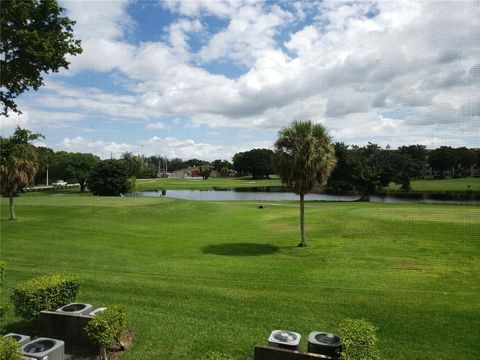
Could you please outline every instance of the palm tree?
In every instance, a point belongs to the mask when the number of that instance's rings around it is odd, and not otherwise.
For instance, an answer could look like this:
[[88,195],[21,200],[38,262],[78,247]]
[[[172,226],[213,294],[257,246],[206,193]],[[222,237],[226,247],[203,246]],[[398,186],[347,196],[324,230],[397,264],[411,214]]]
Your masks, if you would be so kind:
[[18,192],[32,183],[38,168],[36,161],[36,155],[34,147],[29,142],[44,136],[40,134],[32,133],[31,131],[18,127],[10,138],[0,138],[0,189],[3,196],[9,196],[10,220],[15,220],[14,197]]
[[320,124],[314,124],[310,120],[305,121],[293,121],[290,126],[282,129],[279,133],[279,137],[275,144],[275,150],[274,161],[276,169],[283,183],[294,189],[295,193],[300,194],[300,222],[301,242],[298,246],[302,247],[306,246],[304,226],[304,196],[315,186],[325,182],[335,166],[336,162],[334,147],[331,142],[331,138],[327,133],[325,128]]

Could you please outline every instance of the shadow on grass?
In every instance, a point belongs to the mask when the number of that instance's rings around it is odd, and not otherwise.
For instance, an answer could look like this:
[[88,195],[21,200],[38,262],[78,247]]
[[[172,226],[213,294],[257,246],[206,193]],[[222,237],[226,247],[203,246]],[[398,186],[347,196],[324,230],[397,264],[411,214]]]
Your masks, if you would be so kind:
[[255,256],[270,255],[275,253],[279,251],[279,247],[268,244],[244,243],[226,243],[224,244],[219,244],[209,245],[202,248],[202,253],[207,254],[221,255],[230,256]]
[[6,324],[4,329],[6,334],[7,333],[16,333],[24,335],[35,336],[37,336],[39,331],[38,330],[38,323],[37,325],[34,321],[20,320],[18,321],[17,321]]

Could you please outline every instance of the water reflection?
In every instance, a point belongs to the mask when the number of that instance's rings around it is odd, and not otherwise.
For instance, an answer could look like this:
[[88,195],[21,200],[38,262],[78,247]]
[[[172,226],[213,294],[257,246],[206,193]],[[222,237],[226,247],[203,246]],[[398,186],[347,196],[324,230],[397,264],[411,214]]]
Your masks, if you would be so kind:
[[[273,188],[257,188],[224,189],[204,190],[167,190],[165,196],[175,198],[188,200],[209,201],[287,201],[298,200],[299,196],[288,189],[283,187]],[[396,203],[427,203],[450,204],[480,204],[479,198],[474,195],[469,197],[464,194],[450,194],[446,195],[432,194],[417,194],[399,194],[382,196],[378,195],[371,196],[370,201],[373,202]],[[311,193],[304,196],[306,201],[355,201],[359,199],[359,195],[346,195],[318,193]],[[162,196],[162,191],[145,191],[129,195],[139,196],[156,197]]]

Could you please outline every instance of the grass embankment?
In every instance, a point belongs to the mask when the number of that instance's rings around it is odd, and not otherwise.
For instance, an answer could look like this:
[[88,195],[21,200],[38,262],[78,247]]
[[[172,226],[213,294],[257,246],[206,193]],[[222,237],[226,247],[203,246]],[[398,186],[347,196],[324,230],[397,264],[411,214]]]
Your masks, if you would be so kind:
[[[183,179],[169,178],[167,179],[139,179],[137,182],[137,191],[144,191],[166,189],[177,190],[181,189],[192,190],[208,190],[216,188],[236,188],[257,187],[282,186],[281,181],[277,178],[269,179],[255,180],[248,178],[210,178],[206,180],[196,179]],[[437,179],[427,180],[412,180],[411,184],[413,192],[468,192],[466,191],[480,192],[480,178],[462,178],[458,179],[445,179],[441,180]],[[400,186],[392,183],[385,191],[401,191]]]
[[[351,203],[307,203],[306,224],[309,248],[298,248],[298,208],[296,203],[266,204],[265,209],[258,209],[254,203],[226,202],[216,203],[183,201],[166,198],[100,198],[65,195],[61,197],[22,196],[16,200],[18,221],[8,222],[7,200],[1,199],[1,256],[9,265],[5,284],[0,295],[5,300],[17,282],[49,272],[68,271],[84,277],[80,299],[98,306],[115,303],[125,304],[135,336],[135,345],[122,359],[198,359],[210,350],[225,351],[237,360],[251,357],[254,344],[265,344],[271,329],[288,329],[300,332],[304,336],[302,346],[306,349],[306,337],[311,330],[337,331],[339,322],[346,317],[365,318],[379,327],[380,347],[386,359],[476,359],[478,355],[478,330],[480,326],[479,267],[480,243],[480,208],[476,206],[402,205]],[[10,314],[8,330],[22,331],[24,324]]]
[[256,180],[249,178],[208,178],[207,180],[199,179],[188,179],[168,178],[166,179],[141,179],[137,180],[137,190],[140,191],[158,190],[163,189],[178,190],[182,189],[189,190],[208,190],[216,188],[238,188],[257,187],[282,186],[281,181],[277,178]]
[[[480,178],[460,178],[458,179],[435,179],[413,180],[411,182],[412,191],[417,192],[469,192],[471,191],[476,192],[480,192]],[[390,191],[400,191],[400,185],[394,184],[393,183],[385,190]]]

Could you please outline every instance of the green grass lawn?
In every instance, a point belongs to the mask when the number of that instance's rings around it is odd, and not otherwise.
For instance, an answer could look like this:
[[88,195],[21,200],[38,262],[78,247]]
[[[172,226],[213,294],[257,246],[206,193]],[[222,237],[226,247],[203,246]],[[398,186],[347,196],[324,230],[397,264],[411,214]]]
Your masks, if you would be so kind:
[[[169,178],[167,179],[141,179],[137,181],[137,191],[144,191],[162,189],[169,189],[176,190],[180,189],[199,190],[204,190],[218,188],[260,187],[269,186],[282,186],[281,182],[278,178],[257,180],[246,178],[210,178],[206,180],[196,179],[181,179]],[[446,179],[440,180],[436,179],[428,180],[411,180],[412,191],[425,192],[467,191],[471,191],[480,192],[480,178],[462,178],[458,179]],[[392,184],[385,190],[390,191],[398,191],[401,185]]]
[[[414,180],[411,181],[412,191],[425,192],[435,192],[458,191],[471,191],[480,192],[480,178],[465,178],[453,179],[449,178],[447,179],[436,179]],[[400,185],[392,184],[386,189],[392,191],[396,191],[400,189]]]
[[257,179],[245,178],[208,178],[207,180],[197,179],[190,179],[169,178],[165,179],[141,179],[137,180],[137,191],[144,191],[162,189],[167,189],[176,190],[180,189],[195,190],[205,190],[217,188],[236,188],[255,187],[278,186],[282,186],[281,182],[278,178],[255,180]]
[[[265,344],[272,329],[288,329],[303,334],[302,347],[306,349],[306,337],[311,330],[337,331],[339,322],[346,317],[364,318],[378,326],[381,351],[386,359],[478,359],[478,332],[480,325],[480,207],[451,205],[403,205],[356,203],[308,203],[306,208],[307,248],[298,248],[298,208],[296,203],[264,203],[265,209],[258,209],[255,203],[237,202],[198,202],[161,198],[98,198],[91,196],[22,196],[16,200],[18,221],[9,222],[6,198],[1,200],[1,258],[10,265],[0,297],[6,299],[17,282],[55,271],[69,271],[84,278],[79,300],[99,306],[117,303],[126,305],[135,343],[122,359],[198,359],[211,350],[222,351],[237,359],[247,359],[252,355],[254,344]],[[9,314],[7,330],[23,331],[26,324]]]

